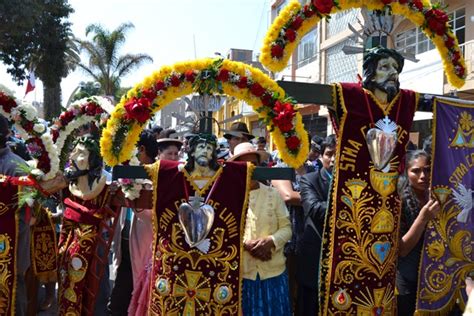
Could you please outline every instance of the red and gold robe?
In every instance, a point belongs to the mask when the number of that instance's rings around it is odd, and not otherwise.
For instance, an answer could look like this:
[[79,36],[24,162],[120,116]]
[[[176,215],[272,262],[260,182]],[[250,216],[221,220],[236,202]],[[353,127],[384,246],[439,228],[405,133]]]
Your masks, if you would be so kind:
[[109,190],[105,187],[96,199],[85,201],[75,197],[66,198],[64,202],[66,208],[64,212],[64,217],[59,239],[59,261],[58,265],[59,273],[59,291],[58,295],[59,315],[82,315],[85,304],[89,305],[89,300],[94,300],[85,289],[85,285],[94,280],[91,274],[91,265],[93,256],[97,250],[97,238],[100,233],[99,229],[100,223],[104,216],[102,210],[107,200]]
[[[210,182],[201,189],[189,182],[189,176],[185,170],[179,172],[178,163],[164,160],[146,167],[154,183],[154,210],[153,227],[154,231],[152,276],[150,287],[150,315],[241,315],[241,272],[245,215],[252,171],[246,163],[227,162],[224,167],[220,168]],[[178,208],[182,202],[187,202],[187,198],[193,195],[196,190],[201,191],[204,198],[212,191],[207,203],[213,206],[215,214],[211,230],[206,237],[210,239],[210,248],[206,254],[188,245],[178,218]]]
[[[402,168],[407,143],[418,96],[412,91],[402,90],[385,109],[377,101],[374,95],[357,84],[339,84],[334,86],[334,104],[340,122],[336,154],[335,171],[324,234],[321,274],[321,310],[323,315],[394,315],[396,310],[395,289],[396,264],[398,255],[400,208],[400,202],[397,191],[397,180]],[[397,133],[398,141],[387,170],[383,172],[375,168],[370,157],[365,137],[372,124],[386,116],[398,125]],[[371,110],[373,117],[372,123],[369,114]]]

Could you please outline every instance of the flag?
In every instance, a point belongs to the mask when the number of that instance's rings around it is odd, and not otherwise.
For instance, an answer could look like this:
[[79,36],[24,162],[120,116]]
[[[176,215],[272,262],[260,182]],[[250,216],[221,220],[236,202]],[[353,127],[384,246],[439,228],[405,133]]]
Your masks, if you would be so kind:
[[30,71],[26,89],[25,96],[30,92],[34,90],[35,88],[35,76],[33,71]]

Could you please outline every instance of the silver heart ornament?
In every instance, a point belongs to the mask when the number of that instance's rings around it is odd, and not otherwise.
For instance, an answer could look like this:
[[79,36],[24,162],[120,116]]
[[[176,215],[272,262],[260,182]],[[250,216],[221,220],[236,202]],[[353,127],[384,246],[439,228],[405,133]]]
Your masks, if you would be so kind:
[[397,141],[397,132],[387,132],[377,128],[370,128],[366,135],[366,139],[368,150],[375,167],[379,170],[381,170],[385,168],[391,159],[396,147]]
[[190,203],[182,203],[179,207],[178,212],[178,216],[180,224],[184,232],[187,243],[192,247],[194,247],[204,240],[210,231],[213,224],[215,213],[213,207],[207,204],[202,204],[194,209]]

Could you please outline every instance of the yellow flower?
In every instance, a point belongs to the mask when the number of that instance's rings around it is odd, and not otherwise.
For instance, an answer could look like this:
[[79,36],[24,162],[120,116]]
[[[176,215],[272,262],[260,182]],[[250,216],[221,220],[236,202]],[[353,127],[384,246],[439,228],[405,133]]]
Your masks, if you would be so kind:
[[[280,35],[284,26],[296,15],[301,13],[302,8],[298,1],[294,0],[284,8],[276,18],[270,27],[265,37],[259,60],[268,69],[274,72],[278,72],[284,69],[287,65],[290,57],[304,35],[315,25],[319,22],[319,17],[315,15],[305,20],[297,33],[297,37],[294,42],[285,44],[282,58],[273,58],[271,54],[271,47]],[[463,87],[465,79],[460,77],[456,74],[456,70],[451,60],[447,49],[441,36],[434,34],[427,28],[422,30],[428,37],[432,39],[440,54],[443,60],[443,64],[446,75],[450,84],[457,88]],[[331,14],[354,8],[360,8],[365,6],[371,10],[378,10],[383,9],[386,5],[380,0],[340,0],[339,5],[340,9],[333,7]],[[421,27],[425,21],[425,17],[423,13],[413,10],[406,4],[401,4],[396,1],[388,5],[392,8],[392,13],[404,16],[416,25]],[[421,0],[425,8],[432,8],[430,0]],[[456,40],[453,51],[460,52],[459,46]],[[466,69],[465,63],[462,56],[459,65]],[[451,33],[447,34],[452,37]]]
[[432,258],[439,260],[443,257],[445,251],[445,247],[443,243],[441,241],[435,240],[427,246],[428,255]]

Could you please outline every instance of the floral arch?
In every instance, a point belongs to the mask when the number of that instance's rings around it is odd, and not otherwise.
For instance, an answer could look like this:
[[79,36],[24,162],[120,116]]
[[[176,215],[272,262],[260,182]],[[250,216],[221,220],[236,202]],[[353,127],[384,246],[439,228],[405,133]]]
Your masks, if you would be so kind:
[[324,17],[328,17],[332,14],[354,8],[366,7],[370,10],[387,10],[393,14],[402,15],[421,28],[426,36],[431,39],[442,57],[444,69],[450,84],[457,88],[464,86],[466,74],[465,62],[456,37],[449,26],[449,16],[437,5],[432,5],[429,0],[313,0],[302,6],[298,0],[292,0],[280,13],[271,26],[268,31],[261,51],[260,60],[263,65],[270,70],[276,72],[283,70],[286,66],[291,55],[304,35],[310,30]]
[[73,132],[82,126],[94,122],[99,130],[105,127],[106,122],[114,108],[113,104],[108,98],[97,96],[92,96],[90,97],[86,97],[72,103],[60,114],[58,118],[54,119],[51,131],[52,138],[56,146],[59,157],[60,168],[62,168],[67,160],[68,150],[69,148],[68,143],[72,140]]
[[293,167],[299,167],[306,159],[309,148],[308,138],[302,122],[302,117],[296,110],[294,100],[286,96],[284,90],[270,78],[261,71],[246,64],[229,60],[208,58],[193,61],[178,63],[171,66],[164,66],[129,91],[115,108],[102,134],[101,143],[101,153],[107,165],[114,166],[130,159],[135,145],[144,126],[153,114],[166,106],[177,98],[193,93],[208,94],[223,94],[235,97],[250,104],[270,131],[282,158],[287,164]]

